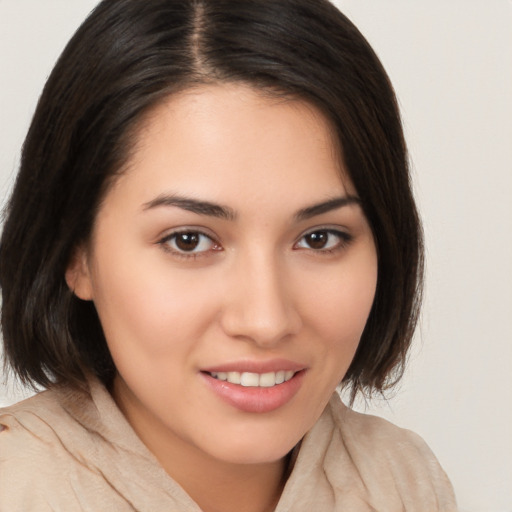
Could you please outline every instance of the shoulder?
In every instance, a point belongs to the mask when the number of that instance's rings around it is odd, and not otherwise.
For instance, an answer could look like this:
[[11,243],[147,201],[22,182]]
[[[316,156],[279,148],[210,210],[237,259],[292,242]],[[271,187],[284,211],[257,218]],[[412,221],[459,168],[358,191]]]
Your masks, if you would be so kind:
[[453,511],[457,509],[452,486],[446,474],[432,451],[423,439],[414,432],[399,427],[382,418],[353,411],[334,399],[329,405],[336,429],[340,434],[345,449],[370,493],[377,497],[391,495],[391,490],[406,511]]
[[10,407],[0,409],[0,510],[52,510],[42,502],[35,501],[36,496],[42,496],[46,493],[40,475],[49,473],[52,479],[61,476],[52,474],[58,467],[59,452],[53,449],[58,443],[58,436],[51,425],[47,420],[48,414],[58,410],[58,406],[51,392],[44,392],[36,396]]
[[[7,408],[0,409],[0,510],[19,511],[95,510],[94,506],[88,507],[90,501],[98,494],[100,479],[93,476],[86,463],[94,449],[94,445],[88,439],[92,434],[77,422],[62,405],[61,392],[52,390],[43,392],[33,397]],[[87,493],[76,493],[77,489],[86,490]],[[117,510],[126,510],[120,506]],[[84,503],[84,495],[88,499]]]
[[0,408],[0,424],[2,428],[0,438],[0,450],[1,460],[5,460],[6,456],[12,453],[19,457],[20,451],[13,447],[23,447],[24,451],[37,447],[47,447],[59,438],[59,431],[68,429],[74,422],[70,415],[65,411],[60,402],[58,391],[44,391],[28,399],[6,408]]
[[48,421],[48,417],[58,415],[60,408],[52,392],[47,391],[38,394],[33,397],[6,408],[0,408],[0,461],[4,462],[11,456],[19,457],[36,446],[42,446],[46,444],[53,431]]

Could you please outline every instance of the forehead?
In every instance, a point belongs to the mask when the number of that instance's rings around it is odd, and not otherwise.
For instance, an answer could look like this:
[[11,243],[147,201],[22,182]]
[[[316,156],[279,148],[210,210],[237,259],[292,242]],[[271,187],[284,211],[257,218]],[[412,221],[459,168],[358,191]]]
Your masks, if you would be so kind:
[[129,180],[135,190],[164,193],[177,189],[181,194],[196,195],[224,202],[229,199],[260,196],[274,199],[278,196],[299,199],[305,195],[321,199],[327,196],[353,192],[342,163],[341,152],[331,124],[318,108],[303,100],[280,97],[259,91],[246,85],[224,84],[197,87],[171,96],[152,110],[146,117],[136,133],[134,149],[119,184]]

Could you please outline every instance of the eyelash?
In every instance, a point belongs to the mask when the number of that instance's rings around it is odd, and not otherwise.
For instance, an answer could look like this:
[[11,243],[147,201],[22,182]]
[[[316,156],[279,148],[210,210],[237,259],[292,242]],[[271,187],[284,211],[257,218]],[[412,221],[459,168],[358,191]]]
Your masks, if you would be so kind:
[[[169,234],[162,238],[158,243],[165,251],[170,253],[177,257],[184,259],[195,259],[206,256],[211,252],[219,252],[223,249],[214,238],[198,229],[183,229]],[[353,236],[346,232],[330,228],[316,228],[302,235],[294,245],[294,250],[307,250],[320,255],[330,255],[342,250],[348,246],[353,240]],[[170,242],[176,239],[180,235],[192,235],[207,239],[212,244],[211,248],[200,251],[187,251],[177,248],[170,247]],[[316,234],[326,234],[329,236],[334,236],[338,238],[338,242],[332,247],[316,249],[312,247],[297,247],[297,245],[307,237]]]
[[[195,259],[206,256],[212,251],[217,252],[222,250],[219,244],[209,235],[197,229],[182,229],[171,233],[162,238],[158,243],[165,251],[170,253],[179,258],[186,259]],[[186,251],[171,247],[170,244],[174,239],[174,242],[179,235],[193,235],[207,239],[212,245],[212,247],[206,250],[196,252],[190,251]]]
[[294,248],[303,240],[307,237],[316,234],[326,234],[329,236],[334,236],[338,238],[338,242],[332,247],[315,249],[311,247],[306,247],[303,249],[308,250],[320,255],[329,255],[334,254],[346,248],[353,240],[353,236],[347,232],[331,228],[315,228],[307,232],[294,244]]

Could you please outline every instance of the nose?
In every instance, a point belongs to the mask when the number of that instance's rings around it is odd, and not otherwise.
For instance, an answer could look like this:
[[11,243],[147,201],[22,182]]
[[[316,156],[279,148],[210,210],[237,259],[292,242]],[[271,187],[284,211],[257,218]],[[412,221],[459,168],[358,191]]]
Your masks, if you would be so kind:
[[228,285],[225,289],[226,295],[221,321],[223,330],[230,336],[250,341],[263,348],[275,347],[279,342],[295,334],[299,331],[302,322],[292,290],[290,273],[284,264],[279,262],[275,256],[253,252],[244,258],[240,258],[229,271]]

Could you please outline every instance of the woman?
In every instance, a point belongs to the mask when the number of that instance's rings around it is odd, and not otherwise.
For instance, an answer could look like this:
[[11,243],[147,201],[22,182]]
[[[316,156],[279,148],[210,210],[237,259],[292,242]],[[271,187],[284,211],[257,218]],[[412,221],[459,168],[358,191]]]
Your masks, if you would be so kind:
[[379,419],[357,414],[342,405],[334,390],[340,383],[355,393],[383,392],[399,379],[417,317],[422,273],[421,231],[410,188],[405,146],[394,94],[379,60],[354,26],[327,1],[106,0],[97,7],[69,43],[45,86],[25,143],[19,175],[8,207],[0,250],[0,281],[3,297],[2,325],[8,362],[23,382],[40,384],[49,390],[0,413],[0,510],[175,510],[202,511],[456,510],[450,482],[422,440]]

